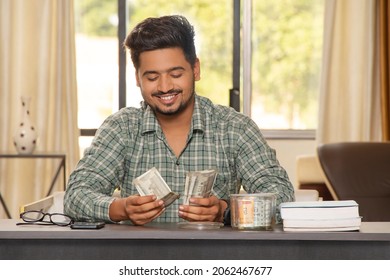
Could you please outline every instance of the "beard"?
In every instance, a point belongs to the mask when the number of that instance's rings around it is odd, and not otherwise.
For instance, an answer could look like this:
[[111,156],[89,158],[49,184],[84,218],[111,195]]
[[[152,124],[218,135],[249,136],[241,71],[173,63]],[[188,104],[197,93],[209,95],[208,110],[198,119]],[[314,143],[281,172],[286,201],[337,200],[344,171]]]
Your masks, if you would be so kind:
[[[186,100],[182,99],[182,100],[178,107],[173,108],[169,108],[173,105],[169,105],[164,107],[160,107],[156,105],[152,105],[145,102],[146,104],[150,106],[152,110],[156,113],[167,116],[173,116],[180,113],[190,106],[190,104],[192,104],[195,94],[195,81],[193,81],[193,83],[189,97]],[[183,89],[172,89],[166,92],[158,91],[159,92],[154,92],[150,95],[155,96],[162,96],[170,94],[176,94],[178,95],[183,93]]]
[[[188,99],[184,100],[182,100],[178,107],[174,108],[172,108],[171,104],[166,107],[161,108],[163,107],[156,106],[152,107],[152,108],[156,114],[157,113],[168,116],[172,116],[180,113],[186,109],[191,104],[194,97],[194,91],[192,91]],[[181,91],[177,93],[180,94],[183,92]]]

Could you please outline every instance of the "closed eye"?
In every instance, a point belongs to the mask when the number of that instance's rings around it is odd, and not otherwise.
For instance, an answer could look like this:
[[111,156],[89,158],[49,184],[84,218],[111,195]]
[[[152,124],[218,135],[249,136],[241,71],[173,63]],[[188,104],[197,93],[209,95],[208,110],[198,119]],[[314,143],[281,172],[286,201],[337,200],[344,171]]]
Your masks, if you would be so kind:
[[146,77],[148,81],[156,81],[158,78],[158,76],[156,75],[147,75]]
[[174,78],[179,78],[184,74],[180,73],[173,73],[170,75]]

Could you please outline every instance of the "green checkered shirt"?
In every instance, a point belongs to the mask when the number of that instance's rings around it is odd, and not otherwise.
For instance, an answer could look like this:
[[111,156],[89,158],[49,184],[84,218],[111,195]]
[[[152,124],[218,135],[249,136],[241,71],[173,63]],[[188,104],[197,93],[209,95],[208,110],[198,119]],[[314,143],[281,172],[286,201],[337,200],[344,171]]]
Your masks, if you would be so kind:
[[[140,108],[125,108],[107,118],[98,130],[92,143],[69,178],[64,204],[65,213],[77,219],[95,219],[109,221],[109,206],[113,199],[112,194],[116,188],[120,187],[122,197],[137,194],[137,190],[132,183],[133,179],[139,176],[153,167],[157,168],[172,191],[183,195],[187,171],[198,171],[210,169],[216,169],[218,173],[212,192],[219,198],[228,200],[230,194],[238,194],[241,184],[248,193],[269,192],[277,194],[277,206],[282,202],[292,201],[294,197],[293,188],[284,169],[278,163],[274,150],[268,146],[256,124],[248,117],[231,108],[213,104],[206,98],[196,95],[194,112],[186,146],[178,159],[169,146],[151,108],[147,106]],[[155,222],[177,222],[182,220],[178,217],[178,208],[183,199],[177,199]],[[280,222],[280,214],[277,210],[277,221]]]

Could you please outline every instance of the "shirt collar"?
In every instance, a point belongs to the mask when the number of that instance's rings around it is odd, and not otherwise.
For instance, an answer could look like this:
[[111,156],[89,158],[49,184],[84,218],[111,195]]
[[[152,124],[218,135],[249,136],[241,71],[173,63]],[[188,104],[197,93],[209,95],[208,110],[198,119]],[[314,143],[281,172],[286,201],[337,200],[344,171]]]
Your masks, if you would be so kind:
[[[161,130],[157,120],[153,111],[150,106],[144,104],[147,104],[143,102],[142,109],[144,110],[144,114],[141,132],[142,136],[143,135],[149,132],[154,132],[159,131]],[[192,118],[192,129],[193,131],[198,130],[203,132],[204,130],[204,114],[202,113],[202,109],[200,105],[200,100],[199,96],[195,94],[195,101],[194,110]]]
[[150,106],[146,105],[145,101],[144,103],[143,101],[142,109],[144,110],[143,121],[142,120],[141,134],[143,135],[149,132],[157,131],[159,127],[159,125],[154,113]]
[[199,96],[195,94],[195,103],[193,115],[192,120],[192,127],[193,131],[198,130],[199,130],[203,132],[205,129],[205,124],[204,126],[205,121],[204,117],[205,115],[202,109],[200,104],[200,100]]

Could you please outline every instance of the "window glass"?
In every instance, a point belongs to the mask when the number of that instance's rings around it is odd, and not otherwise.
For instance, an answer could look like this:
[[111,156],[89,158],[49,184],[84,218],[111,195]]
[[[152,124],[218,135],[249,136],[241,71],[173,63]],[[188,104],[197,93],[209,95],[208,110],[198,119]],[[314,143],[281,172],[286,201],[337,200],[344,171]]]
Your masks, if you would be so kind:
[[76,53],[77,75],[78,105],[78,122],[79,128],[96,128],[100,126],[104,119],[118,109],[118,72],[117,8],[117,1],[107,0],[75,0]]
[[252,22],[252,89],[251,112],[252,117],[262,129],[316,129],[317,123],[318,100],[322,46],[324,0],[279,0],[277,1],[253,1]]
[[[94,129],[98,128],[106,117],[118,110],[118,50],[117,27],[118,18],[117,15],[117,1],[107,0],[74,0],[75,12],[76,46],[76,60],[78,103],[78,125],[80,129]],[[82,155],[86,147],[90,145],[93,137],[81,136],[79,140],[80,154]]]

